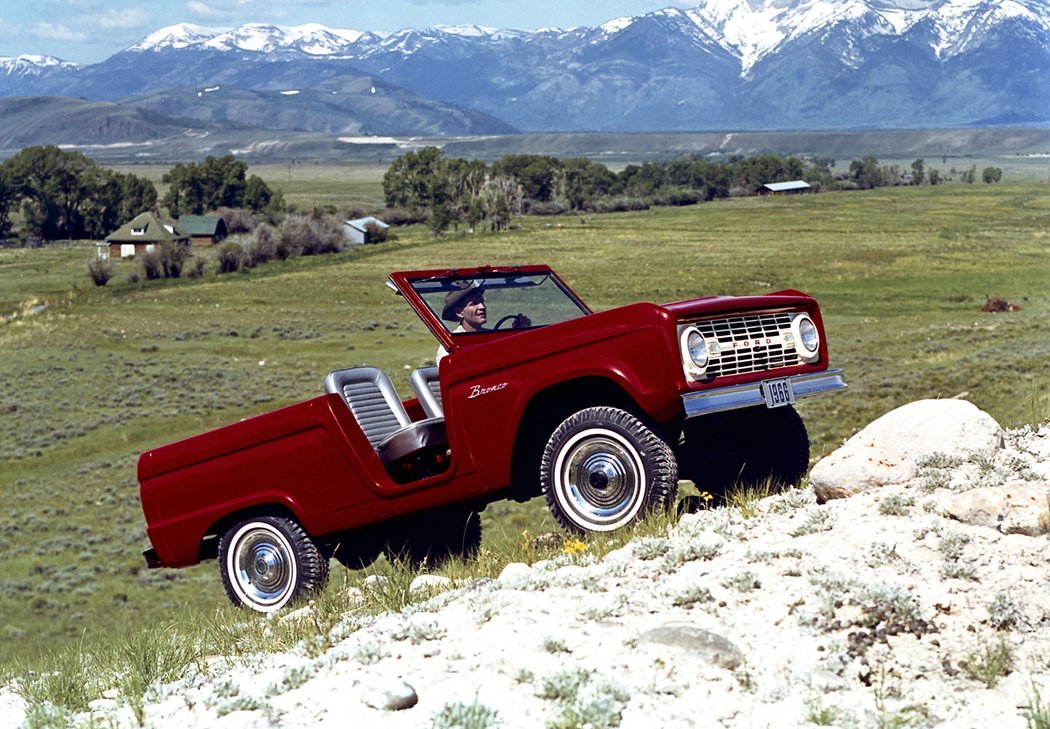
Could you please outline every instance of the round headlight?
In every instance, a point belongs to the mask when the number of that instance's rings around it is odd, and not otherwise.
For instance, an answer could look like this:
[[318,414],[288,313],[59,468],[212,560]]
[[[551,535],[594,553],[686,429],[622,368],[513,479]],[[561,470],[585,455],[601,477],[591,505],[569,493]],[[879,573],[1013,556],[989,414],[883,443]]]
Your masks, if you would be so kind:
[[793,326],[796,341],[801,355],[804,360],[810,361],[816,358],[819,352],[820,339],[818,330],[812,319],[807,314],[801,314],[794,319]]
[[700,331],[694,327],[688,327],[681,332],[680,339],[684,367],[687,375],[690,379],[698,379],[702,377],[710,360],[710,354],[707,343]]
[[686,345],[688,355],[693,365],[700,369],[706,368],[709,359],[709,355],[706,341],[700,333],[694,329],[687,334]]

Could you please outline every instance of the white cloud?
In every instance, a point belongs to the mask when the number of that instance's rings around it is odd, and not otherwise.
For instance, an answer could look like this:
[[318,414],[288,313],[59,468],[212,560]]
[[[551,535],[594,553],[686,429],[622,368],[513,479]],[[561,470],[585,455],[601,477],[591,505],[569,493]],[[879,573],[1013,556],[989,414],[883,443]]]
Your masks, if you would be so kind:
[[32,28],[31,32],[42,39],[62,41],[82,41],[88,39],[88,34],[83,31],[79,31],[71,29],[61,24],[44,21],[35,24]]
[[104,12],[98,20],[99,27],[108,30],[118,30],[137,29],[147,27],[152,23],[152,15],[143,8],[127,8],[125,9],[111,9]]
[[226,10],[214,8],[206,3],[199,0],[190,0],[186,4],[187,11],[198,18],[209,20],[220,20],[228,17],[230,13]]
[[196,18],[205,21],[237,22],[260,21],[263,17],[276,18],[287,17],[296,8],[329,8],[333,0],[186,0],[185,5],[186,11]]

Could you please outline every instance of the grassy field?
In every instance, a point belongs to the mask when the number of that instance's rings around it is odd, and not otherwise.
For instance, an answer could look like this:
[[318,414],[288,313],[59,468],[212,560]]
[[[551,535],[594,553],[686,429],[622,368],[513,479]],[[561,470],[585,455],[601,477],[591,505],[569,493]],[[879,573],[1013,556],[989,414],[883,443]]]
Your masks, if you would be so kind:
[[[433,359],[434,341],[405,305],[383,285],[387,273],[397,269],[534,262],[551,263],[596,310],[640,300],[662,302],[715,293],[749,294],[791,287],[816,295],[824,309],[834,366],[845,367],[850,390],[801,404],[817,457],[879,415],[913,399],[964,395],[1008,427],[1036,423],[1050,413],[1050,188],[1036,184],[970,185],[724,201],[691,207],[620,214],[527,219],[500,235],[430,237],[424,229],[399,231],[397,241],[334,255],[269,264],[246,273],[171,282],[125,283],[133,264],[125,262],[107,288],[94,288],[83,268],[94,246],[0,251],[0,490],[5,517],[0,528],[0,664],[78,641],[167,624],[178,616],[227,609],[214,562],[181,571],[145,571],[140,554],[147,545],[135,478],[136,455],[145,449],[320,393],[327,371],[367,363],[385,368],[405,393],[409,370]],[[541,503],[493,505],[485,512],[486,544],[522,542],[522,534],[555,530]],[[347,173],[340,189],[297,180],[296,199],[330,198],[344,208],[379,190],[374,174]],[[1019,303],[1020,311],[988,315],[979,310],[989,296]],[[349,579],[339,568],[330,591]]]

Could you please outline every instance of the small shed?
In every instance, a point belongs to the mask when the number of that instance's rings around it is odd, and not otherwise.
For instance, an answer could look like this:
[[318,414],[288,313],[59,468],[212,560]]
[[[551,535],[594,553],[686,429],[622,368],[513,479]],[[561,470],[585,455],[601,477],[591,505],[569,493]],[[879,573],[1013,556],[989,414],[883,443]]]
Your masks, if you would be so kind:
[[759,191],[759,194],[764,195],[789,194],[798,194],[812,191],[812,186],[807,182],[800,180],[765,184]]
[[223,217],[216,215],[184,215],[179,218],[177,225],[180,230],[190,236],[194,244],[203,245],[214,245],[228,237],[228,229]]
[[139,215],[108,236],[105,240],[108,247],[110,258],[128,258],[155,250],[160,244],[168,242],[190,245],[190,236],[184,233],[175,226],[161,221],[151,211]]
[[344,231],[347,238],[351,243],[365,244],[379,242],[381,241],[372,240],[369,230],[369,226],[374,226],[380,230],[386,231],[390,226],[374,216],[369,216],[362,218],[344,222]]

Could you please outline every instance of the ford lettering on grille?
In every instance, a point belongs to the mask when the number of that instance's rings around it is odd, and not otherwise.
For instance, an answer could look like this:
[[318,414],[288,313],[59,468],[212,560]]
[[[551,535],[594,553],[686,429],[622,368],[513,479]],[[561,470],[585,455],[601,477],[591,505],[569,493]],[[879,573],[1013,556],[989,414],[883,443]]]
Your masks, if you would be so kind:
[[794,366],[801,363],[791,332],[792,312],[746,315],[700,321],[695,324],[708,342],[711,360],[706,373],[707,378],[767,371]]

